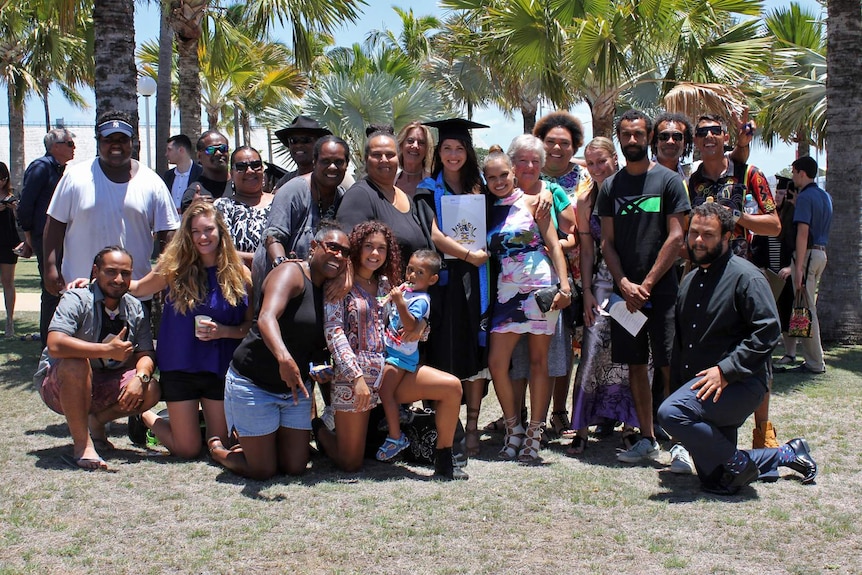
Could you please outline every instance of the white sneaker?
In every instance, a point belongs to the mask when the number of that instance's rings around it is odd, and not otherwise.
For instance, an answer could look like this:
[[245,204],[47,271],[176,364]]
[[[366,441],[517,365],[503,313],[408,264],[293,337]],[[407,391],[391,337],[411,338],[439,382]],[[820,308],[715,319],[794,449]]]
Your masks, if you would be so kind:
[[334,409],[329,405],[324,407],[321,415],[321,419],[329,431],[334,431],[335,427]]
[[679,444],[675,444],[670,450],[671,458],[670,472],[678,474],[693,474],[694,470],[691,458],[689,453],[683,445]]
[[660,454],[660,448],[658,444],[655,440],[651,440],[647,438],[642,438],[627,451],[623,451],[617,454],[617,459],[622,462],[631,463],[638,463],[647,460],[655,459]]

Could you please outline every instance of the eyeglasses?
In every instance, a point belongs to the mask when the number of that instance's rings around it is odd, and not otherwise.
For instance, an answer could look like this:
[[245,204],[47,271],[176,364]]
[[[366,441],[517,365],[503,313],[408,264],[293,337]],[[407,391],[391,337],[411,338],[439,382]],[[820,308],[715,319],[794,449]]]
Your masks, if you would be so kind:
[[350,255],[350,248],[339,244],[335,242],[323,242],[322,246],[326,252],[332,255],[337,255],[347,259]]
[[422,139],[412,138],[414,137],[409,137],[405,139],[405,143],[409,145],[417,145],[422,146],[427,144],[426,140]]
[[59,141],[55,142],[55,144],[60,145],[64,144],[68,147],[71,148],[75,148],[76,146],[75,142],[71,140],[67,141]]
[[310,144],[316,142],[317,138],[312,137],[308,136],[298,136],[294,137],[287,138],[290,145],[295,145]]
[[662,132],[658,134],[658,140],[663,141],[668,141],[672,139],[675,141],[680,142],[684,140],[684,134],[680,132]]
[[229,150],[229,146],[226,144],[222,144],[218,145],[214,145],[208,146],[204,149],[205,155],[213,155],[218,152],[223,154],[227,154]]
[[245,172],[249,169],[256,171],[260,170],[264,163],[260,160],[255,160],[250,162],[240,161],[234,163],[234,169],[239,172]]
[[711,126],[705,126],[697,127],[695,131],[695,136],[701,138],[705,137],[709,134],[719,136],[723,134],[723,128],[719,125],[715,125]]

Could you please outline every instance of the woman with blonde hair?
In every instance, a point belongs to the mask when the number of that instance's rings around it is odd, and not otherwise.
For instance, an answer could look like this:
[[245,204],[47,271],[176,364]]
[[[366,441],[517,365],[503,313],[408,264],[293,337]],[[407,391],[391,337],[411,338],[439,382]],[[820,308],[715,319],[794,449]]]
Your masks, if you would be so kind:
[[630,435],[638,422],[630,389],[627,365],[612,363],[611,356],[610,319],[598,313],[600,305],[613,292],[613,279],[600,253],[601,225],[599,217],[594,214],[595,201],[602,183],[619,169],[616,150],[612,141],[604,137],[597,137],[588,144],[584,151],[587,168],[592,178],[592,186],[578,198],[577,213],[580,242],[580,269],[583,288],[584,326],[581,355],[575,378],[572,406],[572,427],[577,431],[567,451],[569,455],[580,455],[586,448],[589,425],[603,425],[608,421],[622,421],[625,427],[623,436]]
[[210,202],[196,201],[184,212],[181,225],[152,271],[140,280],[132,282],[130,291],[137,296],[148,295],[164,290],[165,302],[156,354],[161,377],[162,399],[167,403],[168,419],[148,411],[140,416],[143,422],[172,454],[186,458],[198,457],[202,444],[197,407],[202,406],[208,437],[217,436],[227,444],[228,433],[224,409],[224,386],[225,374],[234,351],[251,326],[253,310],[248,306],[251,276],[234,246],[223,217]]
[[417,185],[431,174],[431,169],[434,159],[434,141],[430,129],[418,121],[413,121],[403,127],[397,135],[398,156],[400,169],[394,184],[412,198],[416,194]]

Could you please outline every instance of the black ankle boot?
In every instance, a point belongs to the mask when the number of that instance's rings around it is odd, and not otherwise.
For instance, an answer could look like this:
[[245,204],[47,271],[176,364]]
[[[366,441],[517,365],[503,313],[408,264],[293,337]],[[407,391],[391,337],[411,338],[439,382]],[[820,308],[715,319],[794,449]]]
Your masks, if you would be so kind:
[[447,448],[439,448],[435,450],[435,469],[434,478],[446,480],[467,480],[470,476],[460,467],[455,467],[453,462],[452,451],[452,447]]

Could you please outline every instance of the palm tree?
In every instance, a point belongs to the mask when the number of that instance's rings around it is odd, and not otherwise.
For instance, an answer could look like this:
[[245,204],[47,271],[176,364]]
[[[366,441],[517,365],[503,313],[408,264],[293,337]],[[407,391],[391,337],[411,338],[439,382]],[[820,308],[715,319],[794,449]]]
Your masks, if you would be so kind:
[[482,54],[504,62],[514,75],[537,87],[538,95],[563,108],[582,98],[590,107],[593,118],[593,134],[612,135],[615,108],[623,96],[632,97],[635,88],[643,84],[654,84],[653,94],[659,97],[679,81],[741,83],[764,57],[769,43],[757,33],[757,20],[737,22],[732,18],[739,15],[756,16],[760,11],[759,0],[736,0],[730,3],[711,0],[671,0],[664,2],[594,2],[590,0],[443,0],[443,6],[469,13],[481,23],[486,32],[485,45],[494,48]]
[[[45,1],[21,0],[9,4],[0,11],[0,83],[5,84],[7,92],[10,133],[10,168],[13,187],[20,188],[24,170],[24,104],[26,96],[32,92],[38,93],[45,103],[51,85],[57,85],[70,102],[83,106],[83,100],[76,90],[81,83],[91,82],[92,72],[84,54],[91,37],[88,4],[64,0],[51,0]],[[46,124],[51,125],[47,104],[43,104],[45,108]]]
[[295,115],[300,112],[316,119],[334,133],[345,139],[350,145],[354,165],[360,165],[362,148],[365,142],[365,127],[372,123],[392,124],[396,131],[413,120],[431,120],[447,110],[447,106],[437,93],[425,82],[415,79],[411,82],[383,71],[374,71],[357,78],[342,72],[324,76],[309,90],[299,108],[283,110],[269,110],[264,123],[272,127],[282,127],[288,125]]
[[436,36],[435,30],[441,29],[441,22],[437,17],[430,15],[416,17],[412,9],[406,11],[394,5],[393,10],[397,13],[401,21],[401,32],[397,35],[391,30],[373,30],[366,36],[366,42],[371,49],[386,48],[399,51],[409,60],[420,65],[432,55]]
[[797,3],[791,3],[788,7],[776,9],[765,18],[765,24],[775,40],[774,56],[769,73],[764,83],[764,104],[758,116],[758,122],[761,127],[761,137],[769,146],[779,137],[783,142],[797,142],[797,156],[808,155],[811,142],[822,148],[825,142],[826,122],[826,47],[824,24],[818,15],[802,8]]
[[[244,5],[233,5],[226,10],[217,26],[205,21],[199,48],[199,60],[202,71],[203,107],[207,114],[208,129],[243,132],[242,140],[247,144],[250,140],[250,118],[268,106],[279,107],[289,99],[301,97],[308,82],[293,64],[293,56],[284,44],[249,36],[254,33],[245,26],[242,20]],[[160,44],[146,42],[137,53],[145,72],[155,77],[162,52]],[[238,122],[236,126],[230,127],[236,110]],[[174,90],[173,97],[179,97],[179,90]],[[176,76],[173,85],[180,84]]]
[[[267,33],[273,24],[290,22],[293,42],[293,51],[297,64],[301,67],[309,67],[314,57],[314,31],[330,33],[342,22],[354,22],[358,16],[357,5],[365,5],[364,0],[252,0],[243,6],[250,28],[262,34]],[[198,59],[198,46],[202,33],[202,24],[205,19],[217,16],[211,8],[209,0],[173,0],[170,21],[176,33],[177,46],[180,57],[179,61],[180,95],[179,103],[182,132],[188,134],[200,133],[200,108],[201,100],[200,63]]]
[[859,71],[862,67],[862,11],[859,0],[830,0],[827,4],[827,67],[828,77],[826,85],[828,136],[826,147],[829,159],[828,186],[834,203],[834,216],[829,245],[838,247],[829,251],[830,260],[821,283],[818,310],[824,339],[858,342],[862,333],[862,291],[860,287],[862,252],[862,149],[858,144],[859,127],[862,123],[862,93],[859,89]]

